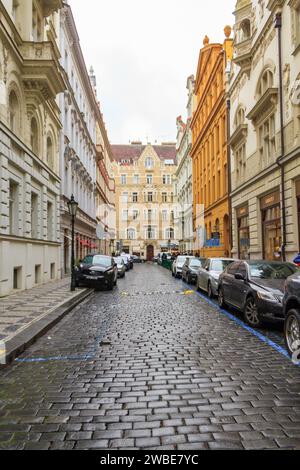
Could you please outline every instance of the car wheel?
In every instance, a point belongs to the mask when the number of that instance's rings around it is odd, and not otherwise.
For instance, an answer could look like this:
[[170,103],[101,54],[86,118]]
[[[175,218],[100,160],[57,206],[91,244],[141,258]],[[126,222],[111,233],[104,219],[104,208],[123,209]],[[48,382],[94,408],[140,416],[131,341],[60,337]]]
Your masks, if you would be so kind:
[[211,299],[213,299],[214,295],[212,289],[211,283],[209,281],[207,289],[208,297]]
[[173,270],[172,272],[172,277],[175,277]]
[[223,288],[220,287],[219,289],[218,296],[218,303],[220,307],[221,308],[226,308],[227,306],[225,300]]
[[256,328],[261,327],[262,323],[255,300],[253,297],[249,297],[246,302],[244,309],[244,319],[251,327]]
[[296,351],[300,349],[300,310],[296,309],[291,309],[288,313],[285,320],[284,329],[285,343],[289,353],[291,357]]

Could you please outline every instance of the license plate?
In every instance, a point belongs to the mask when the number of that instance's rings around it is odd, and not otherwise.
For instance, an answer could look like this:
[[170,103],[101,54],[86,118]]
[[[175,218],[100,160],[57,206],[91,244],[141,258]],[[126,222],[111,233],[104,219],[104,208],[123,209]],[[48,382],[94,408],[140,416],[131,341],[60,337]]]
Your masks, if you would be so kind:
[[102,277],[90,276],[86,276],[86,279],[89,280],[97,280],[102,279]]

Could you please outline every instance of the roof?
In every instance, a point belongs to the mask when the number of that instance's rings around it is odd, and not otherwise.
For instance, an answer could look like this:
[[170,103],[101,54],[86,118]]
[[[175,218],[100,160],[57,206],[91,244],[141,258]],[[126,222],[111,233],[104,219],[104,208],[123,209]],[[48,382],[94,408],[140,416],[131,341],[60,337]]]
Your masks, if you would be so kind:
[[[146,145],[111,145],[112,149],[113,159],[118,162],[125,161],[129,161],[133,162],[139,159],[146,148]],[[176,144],[169,145],[154,145],[153,148],[161,160],[171,160],[175,161],[176,155]]]

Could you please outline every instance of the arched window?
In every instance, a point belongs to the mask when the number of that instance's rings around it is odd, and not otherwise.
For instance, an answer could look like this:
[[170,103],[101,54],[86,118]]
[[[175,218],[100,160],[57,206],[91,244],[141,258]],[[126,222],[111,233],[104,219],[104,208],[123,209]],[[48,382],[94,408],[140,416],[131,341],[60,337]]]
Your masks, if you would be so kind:
[[130,240],[135,240],[136,238],[136,230],[131,228],[127,230],[127,239]]
[[249,19],[244,19],[246,20],[243,20],[240,26],[240,38],[241,42],[246,40],[250,38],[251,34],[251,24]]
[[15,91],[11,91],[9,97],[9,126],[12,131],[13,132],[17,134],[19,133],[20,129],[20,113],[19,102],[16,94]]
[[234,122],[234,126],[237,127],[244,124],[245,120],[245,111],[243,107],[239,107],[236,113]]
[[54,148],[52,139],[49,135],[47,138],[47,156],[46,154],[47,162],[48,166],[53,169],[54,165]]
[[266,91],[270,88],[272,88],[274,84],[274,76],[273,72],[269,69],[267,69],[263,74],[261,77],[258,88],[258,98],[262,97]]
[[37,156],[39,152],[39,141],[38,130],[38,126],[36,118],[33,117],[31,120],[30,137],[30,142],[32,151],[33,151]]
[[166,237],[165,238],[169,240],[174,240],[174,229],[172,228],[168,228],[165,233]]

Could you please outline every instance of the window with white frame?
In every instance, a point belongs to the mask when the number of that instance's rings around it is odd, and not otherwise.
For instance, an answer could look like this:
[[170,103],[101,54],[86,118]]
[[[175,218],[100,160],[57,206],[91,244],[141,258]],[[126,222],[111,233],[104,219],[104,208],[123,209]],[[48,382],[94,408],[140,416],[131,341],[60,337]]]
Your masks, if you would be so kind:
[[165,222],[168,220],[168,212],[167,210],[163,210],[162,213],[162,221]]
[[132,195],[132,201],[133,203],[137,203],[138,201],[138,193],[136,192],[135,191]]
[[122,192],[122,202],[124,203],[128,203],[128,192],[124,192],[123,194]]
[[134,175],[133,179],[133,183],[136,185],[139,185],[139,175]]
[[137,220],[139,216],[139,211],[135,209],[132,211],[132,214],[133,220]]
[[136,238],[136,230],[132,228],[129,228],[127,231],[127,239],[130,240],[135,240]]
[[154,161],[152,157],[147,157],[145,160],[145,168],[148,169],[153,169],[154,165]]
[[121,183],[122,185],[126,185],[127,183],[127,175],[123,174],[122,176],[121,174]]
[[153,183],[153,176],[148,174],[146,178],[147,179],[147,183],[148,185],[152,185]]
[[174,229],[172,228],[168,228],[167,230],[166,228],[165,234],[165,238],[169,240],[174,240]]
[[147,201],[150,202],[148,203],[153,202],[153,193],[151,192],[150,191],[147,195]]
[[168,196],[167,193],[163,192],[162,195],[162,201],[163,203],[167,203]]
[[245,179],[246,171],[246,147],[245,143],[241,145],[235,150],[235,155],[236,173],[236,177],[238,182],[242,181]]
[[146,234],[145,232],[146,238],[146,239],[151,240],[155,240],[156,236],[156,232],[154,227],[150,226],[149,225],[147,229],[146,230]]
[[260,80],[259,86],[258,89],[258,98],[262,97],[264,94],[268,89],[273,87],[274,83],[274,77],[273,72],[269,69],[267,69],[263,74]]
[[123,222],[127,222],[128,220],[128,210],[122,210],[122,220]]
[[163,184],[166,185],[170,185],[171,183],[171,175],[163,175]]
[[260,125],[258,130],[259,142],[259,149],[261,160],[261,162],[265,165],[269,164],[274,158],[276,153],[276,146],[275,123],[275,116],[274,114],[269,117]]

